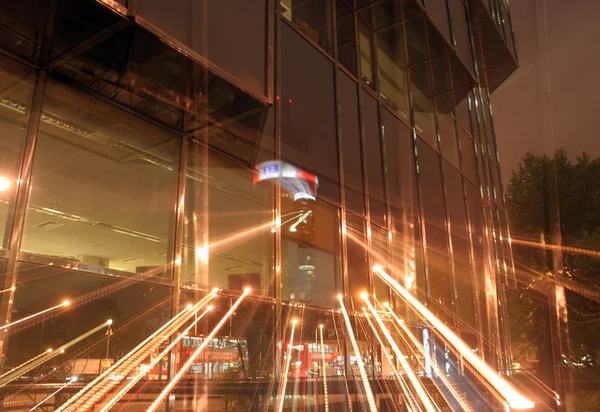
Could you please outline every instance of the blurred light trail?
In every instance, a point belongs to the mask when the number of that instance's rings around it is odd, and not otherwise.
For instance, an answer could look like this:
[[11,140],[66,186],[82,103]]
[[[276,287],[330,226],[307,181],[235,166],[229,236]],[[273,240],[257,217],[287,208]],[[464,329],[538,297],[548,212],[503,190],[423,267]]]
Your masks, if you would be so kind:
[[60,304],[41,311],[28,316],[13,322],[0,327],[0,330],[2,330],[23,322],[41,315],[62,307],[66,307],[70,305],[70,301],[66,300]]
[[319,325],[320,337],[321,350],[322,360],[322,372],[324,388],[325,411],[325,412],[329,412],[328,389],[327,382],[326,369],[325,354],[324,350],[323,329],[324,325]]
[[368,313],[366,313],[367,308],[363,308],[363,312],[365,312],[365,317],[374,334],[376,338],[380,343],[381,349],[387,359],[389,363],[395,378],[404,393],[405,393],[407,402],[409,403],[408,408],[409,412],[420,410],[416,405],[414,397],[405,383],[399,372],[396,369],[394,360],[391,357],[382,339],[376,329],[374,325],[371,321]]
[[190,357],[185,364],[181,366],[179,372],[173,377],[169,383],[150,406],[147,410],[147,412],[155,412],[161,404],[188,371],[196,359],[227,321],[239,306],[245,298],[245,297],[251,293],[251,288],[246,288],[240,297],[236,301],[225,315],[215,327],[211,333],[206,337],[201,345]]
[[600,258],[600,251],[589,249],[569,246],[552,244],[530,241],[509,237],[507,242],[520,245],[555,251],[559,251],[565,253],[570,253],[583,255],[592,257],[596,258]]
[[284,407],[285,399],[285,393],[288,379],[289,369],[291,361],[293,346],[294,334],[296,326],[298,322],[295,318],[292,322],[292,329],[290,335],[290,340],[288,344],[288,348],[286,361],[282,377],[282,383],[279,391],[278,408],[277,407],[278,412],[282,412]]
[[30,412],[33,411],[42,405],[49,399],[53,396],[55,395],[67,386],[71,384],[73,382],[77,380],[76,378],[72,378],[69,382],[66,383],[57,390],[49,395],[28,411]]
[[67,349],[90,336],[102,329],[109,326],[109,322],[105,322],[81,335],[53,351],[48,351],[44,354],[33,361],[27,362],[22,366],[20,368],[6,374],[0,380],[0,387],[2,387],[28,372],[62,353]]
[[[444,372],[438,367],[437,362],[433,362],[434,369],[442,382],[447,388],[452,395],[459,404],[463,411],[474,411],[471,407],[460,393],[456,389],[454,385],[449,380]],[[425,356],[427,355],[423,346],[408,328],[403,320],[401,320],[391,308],[389,304],[385,302],[383,306],[388,310],[385,313],[391,316],[395,320],[397,325],[401,328],[418,350]]]
[[297,228],[298,225],[312,213],[311,209],[300,216],[296,222],[290,226],[289,231],[292,232],[296,232]]
[[396,355],[396,357],[400,362],[411,383],[415,390],[417,395],[427,411],[432,412],[436,411],[436,410],[423,386],[408,363],[406,359],[383,322],[381,318],[369,300],[367,293],[363,293],[361,297],[365,302],[367,306]]
[[212,305],[209,305],[205,311],[194,319],[189,326],[174,339],[172,341],[159,355],[144,368],[139,371],[139,373],[132,378],[127,383],[120,391],[115,394],[111,394],[106,403],[102,406],[97,406],[93,409],[103,412],[107,412],[141,379],[145,376],[148,371],[162,360],[182,339],[204,316],[214,308]]
[[0,375],[0,380],[9,374],[18,369],[42,357],[43,356],[48,354],[52,352],[52,349],[48,349],[48,350],[26,361],[19,365],[14,367],[9,371],[5,372],[4,374]]
[[380,265],[375,265],[372,270],[383,279],[386,283],[406,300],[410,305],[414,309],[453,346],[461,355],[466,360],[476,369],[502,397],[512,409],[532,409],[535,405],[533,402],[522,395],[508,382],[491,369],[487,364],[474,354],[470,348],[441,321],[423,305],[412,295],[405,290],[399,283],[386,273]]
[[377,412],[376,402],[372,392],[364,365],[363,361],[352,327],[350,320],[343,301],[343,295],[339,294],[338,297],[339,302],[348,333],[353,349],[365,391],[367,399],[371,412]]
[[56,411],[69,410],[79,411],[91,409],[106,393],[119,384],[119,380],[111,379],[112,376],[126,376],[148,356],[152,350],[156,348],[176,331],[202,307],[208,303],[217,293],[219,289],[215,287],[211,292],[194,305],[189,305],[180,312],[142,342],[111,367],[87,385],[58,409]]
[[14,286],[10,287],[12,288],[3,289],[5,290],[0,290],[0,294],[3,293],[11,291],[13,291],[17,288]]

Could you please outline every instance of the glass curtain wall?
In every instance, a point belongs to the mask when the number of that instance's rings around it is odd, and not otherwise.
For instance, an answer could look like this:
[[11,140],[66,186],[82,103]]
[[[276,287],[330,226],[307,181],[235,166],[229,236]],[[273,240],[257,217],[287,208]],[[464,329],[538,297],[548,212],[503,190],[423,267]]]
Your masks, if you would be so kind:
[[[240,74],[240,53],[221,55],[220,28],[211,24],[208,43],[193,44],[194,27],[168,27],[190,10],[165,10],[156,2],[147,2],[138,12],[141,20],[136,24],[93,0],[78,3],[77,13],[95,17],[96,26],[80,31],[66,0],[60,1],[51,42],[23,51],[2,43],[9,56],[0,62],[0,141],[4,149],[0,171],[0,223],[4,225],[0,263],[6,265],[4,287],[15,285],[13,318],[20,318],[70,298],[79,310],[60,312],[9,336],[6,361],[12,366],[84,332],[93,323],[113,318],[114,332],[78,354],[116,360],[168,319],[179,306],[199,300],[210,287],[223,288],[213,315],[197,324],[188,348],[200,342],[248,285],[254,293],[223,330],[223,359],[197,362],[193,370],[204,377],[259,378],[280,380],[283,360],[294,360],[291,377],[319,376],[339,383],[341,392],[349,379],[356,380],[358,354],[346,352],[347,325],[339,313],[338,293],[343,295],[365,364],[371,376],[388,373],[383,352],[360,313],[364,304],[359,296],[366,291],[391,304],[400,316],[412,320],[420,341],[428,332],[371,269],[378,263],[493,364],[501,351],[498,306],[488,298],[512,267],[491,111],[471,74],[470,32],[461,16],[465,3],[452,1],[452,21],[446,9],[431,17],[417,2],[275,1],[279,14],[273,23],[266,3],[241,18],[243,27],[265,26],[265,31],[244,39],[256,50]],[[260,163],[278,158],[318,177],[317,198],[297,200],[283,189],[278,200],[273,185],[254,179]],[[453,67],[453,75],[470,79],[468,86],[454,87],[454,79],[441,79],[430,61],[443,53],[458,53],[463,61]],[[442,84],[451,88],[444,107],[432,97]],[[294,319],[298,320],[294,346],[286,352]],[[193,9],[192,17],[202,19],[207,10]],[[27,22],[10,30],[27,34]],[[308,393],[298,386],[289,386],[290,393]],[[53,332],[66,327],[74,325],[65,336]],[[69,56],[73,44],[87,44]],[[15,10],[0,10],[18,20]],[[179,53],[171,44],[180,44],[186,54]],[[154,34],[152,23],[165,30]]]

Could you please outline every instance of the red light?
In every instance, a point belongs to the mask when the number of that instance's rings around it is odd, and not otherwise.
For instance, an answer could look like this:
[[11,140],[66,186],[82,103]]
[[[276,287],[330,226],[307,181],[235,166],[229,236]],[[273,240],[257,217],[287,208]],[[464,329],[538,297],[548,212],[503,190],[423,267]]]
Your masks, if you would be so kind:
[[276,96],[276,100],[280,100],[280,96]]
[[289,103],[292,103],[292,99],[290,97],[289,99]]

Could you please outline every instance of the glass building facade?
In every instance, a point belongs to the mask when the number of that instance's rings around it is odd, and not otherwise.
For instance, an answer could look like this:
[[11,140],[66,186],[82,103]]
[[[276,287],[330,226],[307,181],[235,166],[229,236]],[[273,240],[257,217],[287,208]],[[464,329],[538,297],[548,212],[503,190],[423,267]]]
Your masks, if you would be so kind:
[[[225,376],[233,382],[280,382],[292,317],[299,320],[292,357],[295,383],[286,390],[313,408],[324,387],[297,383],[319,373],[334,394],[356,393],[354,403],[365,403],[357,388],[357,367],[336,296],[342,294],[380,408],[385,411],[397,396],[384,379],[392,375],[377,341],[360,315],[365,291],[391,303],[431,353],[431,362],[443,365],[459,386],[472,381],[461,364],[370,268],[380,264],[494,368],[507,374],[511,368],[503,294],[514,275],[490,95],[518,66],[508,6],[504,0],[229,0],[209,1],[111,0],[26,0],[0,3],[0,219],[2,289],[0,311],[3,323],[17,320],[71,299],[71,306],[0,331],[4,368],[18,365],[50,347],[57,347],[111,317],[114,321],[112,335],[84,341],[60,357],[46,375],[60,380],[71,373],[69,360],[84,358],[119,359],[187,303],[197,300],[215,286],[221,289],[215,304],[215,315],[197,324],[197,340],[208,333],[247,285],[254,290],[221,331],[210,359],[196,365],[192,371],[209,380]],[[298,199],[278,185],[255,181],[259,166],[268,161],[284,162],[319,178],[316,199]],[[273,385],[239,394],[252,404],[268,404]],[[310,353],[322,351],[316,337],[321,324],[328,358],[325,377]],[[466,390],[470,402],[484,405],[488,395]],[[329,401],[345,411],[354,405],[343,395]]]

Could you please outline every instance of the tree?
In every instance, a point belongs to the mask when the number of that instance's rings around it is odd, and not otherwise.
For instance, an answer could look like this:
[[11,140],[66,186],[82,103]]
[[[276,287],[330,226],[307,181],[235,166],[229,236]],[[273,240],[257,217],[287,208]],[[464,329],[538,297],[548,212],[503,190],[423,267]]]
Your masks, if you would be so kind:
[[[592,159],[584,153],[572,162],[564,149],[560,149],[552,156],[537,156],[530,152],[524,156],[518,168],[513,174],[506,192],[508,213],[512,236],[516,239],[562,245],[600,251],[600,158]],[[545,289],[553,286],[557,273],[564,279],[569,325],[571,362],[574,367],[589,368],[600,366],[596,354],[600,352],[600,304],[575,292],[571,284],[596,293],[600,291],[597,285],[600,280],[600,259],[583,253],[564,253],[558,267],[554,267],[551,251],[521,245],[514,241],[513,250],[517,273],[530,273],[530,276],[517,276],[521,281],[519,287],[508,294],[508,308],[511,321],[511,336],[513,343],[524,348],[535,348],[539,362],[538,373],[543,380],[551,379],[552,352],[550,346],[551,339],[544,327],[549,321],[548,302],[543,302]]]

